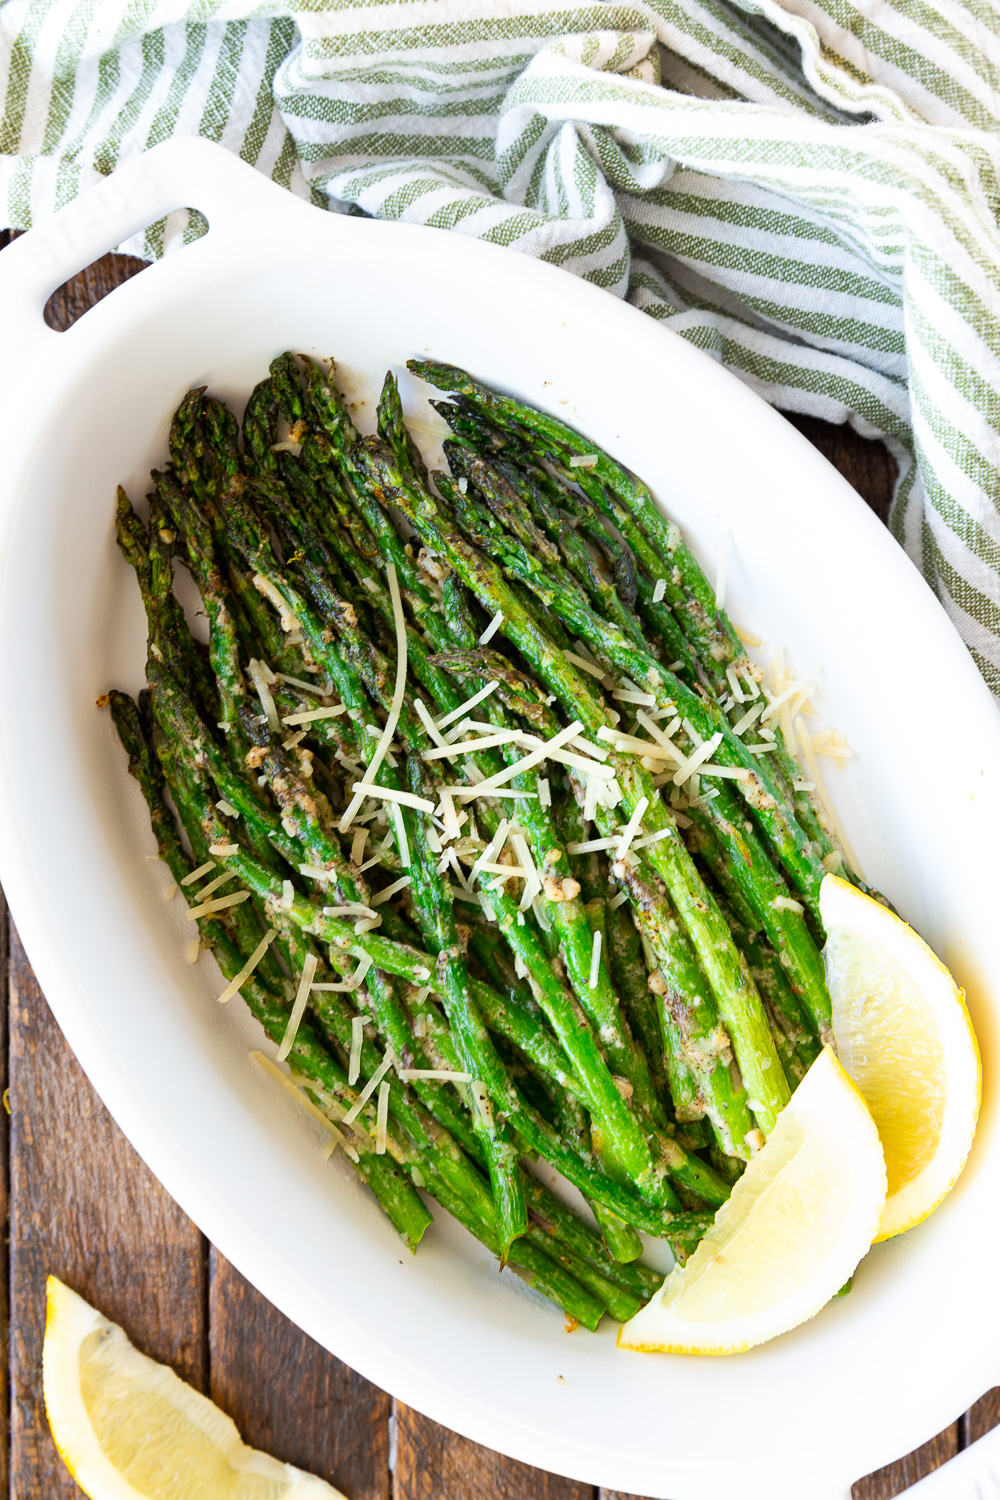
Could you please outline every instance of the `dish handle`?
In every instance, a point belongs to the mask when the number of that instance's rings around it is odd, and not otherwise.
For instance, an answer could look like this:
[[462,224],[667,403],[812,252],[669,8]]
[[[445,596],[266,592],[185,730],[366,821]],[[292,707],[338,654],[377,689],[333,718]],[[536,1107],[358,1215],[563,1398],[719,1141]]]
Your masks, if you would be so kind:
[[274,195],[282,191],[234,154],[211,142],[195,137],[178,137],[167,141],[130,160],[40,224],[10,243],[0,254],[0,322],[8,351],[16,351],[16,358],[4,360],[2,379],[23,388],[27,368],[38,354],[52,352],[52,340],[73,335],[53,332],[44,321],[46,299],[64,282],[130,236],[179,207],[196,208],[208,219],[210,235],[245,233],[252,222],[260,222],[272,208]]

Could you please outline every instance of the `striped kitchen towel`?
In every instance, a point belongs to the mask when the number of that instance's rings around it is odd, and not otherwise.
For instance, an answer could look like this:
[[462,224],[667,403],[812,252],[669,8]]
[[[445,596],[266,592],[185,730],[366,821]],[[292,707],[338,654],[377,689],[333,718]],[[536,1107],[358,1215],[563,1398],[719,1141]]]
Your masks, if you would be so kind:
[[[770,402],[884,438],[900,465],[891,526],[943,602],[994,692],[1000,694],[1000,182],[1000,12],[990,0],[534,0],[301,0],[8,0],[0,6],[0,223],[26,228],[125,158],[175,133],[196,133],[220,142],[316,205],[450,228],[550,260],[630,301],[727,365]],[[153,257],[198,227],[175,216],[129,249]]]

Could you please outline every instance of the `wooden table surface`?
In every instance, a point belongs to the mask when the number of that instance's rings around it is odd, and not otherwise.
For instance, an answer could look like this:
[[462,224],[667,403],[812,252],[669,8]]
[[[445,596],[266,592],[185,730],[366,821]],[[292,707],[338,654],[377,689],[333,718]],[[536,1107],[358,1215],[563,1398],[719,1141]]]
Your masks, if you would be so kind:
[[[2,1316],[8,1320],[9,1402],[0,1402],[0,1491],[18,1500],[68,1500],[81,1494],[61,1465],[49,1433],[40,1389],[46,1274],[55,1273],[125,1328],[135,1344],[207,1393],[234,1418],[247,1441],[334,1482],[352,1500],[631,1500],[625,1496],[533,1470],[460,1438],[386,1395],[312,1342],[248,1285],[168,1197],[111,1120],[61,1037],[4,907],[0,916],[0,1087],[9,1087],[9,1115],[0,1112],[0,1210],[7,1219],[8,1272]],[[956,1423],[919,1450],[856,1484],[854,1500],[889,1500],[1000,1421],[1000,1390],[989,1393]],[[894,472],[883,448],[811,419],[795,419],[802,430],[833,461],[884,519]],[[53,296],[46,314],[54,327],[64,328],[120,281],[141,269],[141,263],[109,255]]]

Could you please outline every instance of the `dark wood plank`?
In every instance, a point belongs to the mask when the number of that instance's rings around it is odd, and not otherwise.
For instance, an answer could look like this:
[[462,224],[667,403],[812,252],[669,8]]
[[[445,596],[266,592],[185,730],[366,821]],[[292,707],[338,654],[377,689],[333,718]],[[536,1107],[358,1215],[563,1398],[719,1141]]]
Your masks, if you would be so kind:
[[1000,1422],[1000,1388],[993,1388],[971,1407],[961,1420],[960,1424],[964,1447],[976,1441]]
[[887,520],[897,473],[896,463],[882,443],[862,438],[846,424],[835,426],[810,417],[784,413],[786,417],[848,480],[883,522]]
[[63,331],[117,286],[146,268],[146,263],[136,258],[109,253],[66,282],[50,296],[44,311],[45,320],[54,330]]
[[206,1383],[206,1254],[202,1236],[148,1171],[108,1115],[69,1050],[41,994],[16,934],[12,934],[10,969],[10,1175],[11,1397],[11,1495],[59,1500],[79,1495],[57,1456],[46,1422],[40,1382],[46,1276],[54,1273],[125,1328],[136,1344],[153,1357],[169,1363],[184,1377],[202,1389]]
[[244,1440],[333,1483],[352,1500],[390,1500],[389,1439],[390,1397],[334,1358],[290,1322],[258,1292],[213,1247],[210,1264],[210,1347],[211,1397],[236,1420]]
[[854,1500],[891,1500],[917,1481],[957,1454],[962,1446],[959,1423],[955,1423],[913,1453],[877,1471],[854,1485],[853,1490]]
[[395,1456],[393,1500],[596,1500],[593,1487],[553,1475],[502,1456],[454,1434],[399,1402],[395,1404]]

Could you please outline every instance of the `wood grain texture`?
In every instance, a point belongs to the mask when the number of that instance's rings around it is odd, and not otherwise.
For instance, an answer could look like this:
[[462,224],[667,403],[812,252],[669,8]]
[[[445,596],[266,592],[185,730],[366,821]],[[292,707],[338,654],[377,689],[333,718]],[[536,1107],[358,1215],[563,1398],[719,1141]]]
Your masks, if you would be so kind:
[[[65,1500],[80,1493],[61,1469],[49,1438],[41,1397],[40,1363],[45,1274],[54,1270],[123,1325],[139,1345],[211,1393],[239,1424],[247,1440],[339,1484],[352,1500],[642,1500],[532,1470],[460,1438],[378,1391],[294,1328],[214,1250],[210,1257],[197,1231],[158,1186],[110,1120],[66,1047],[15,938],[10,956],[10,1169],[7,1165],[8,1119],[0,1113],[0,1211],[10,1224],[12,1470],[7,1475],[6,1401],[0,1423],[0,1491],[19,1500]],[[896,466],[882,446],[810,418],[792,417],[794,424],[840,469],[883,521],[888,514]],[[931,1444],[857,1484],[854,1500],[887,1500],[1000,1420],[1000,1391],[994,1391]],[[108,255],[54,293],[45,310],[50,326],[64,329],[116,285],[144,268],[141,262]],[[6,1005],[6,923],[0,909],[0,1010]],[[0,1078],[6,1083],[8,1024],[0,1024]],[[396,1432],[390,1455],[390,1410]],[[7,1313],[0,1290],[0,1325]]]
[[395,1454],[393,1500],[595,1500],[595,1488],[544,1472],[495,1453],[441,1427],[401,1403],[395,1403]]
[[993,1388],[971,1407],[961,1420],[960,1425],[964,1447],[974,1442],[1000,1423],[1000,1388]]
[[52,293],[44,310],[45,321],[55,330],[63,331],[116,287],[146,268],[146,263],[136,258],[109,254],[92,264]]
[[19,1500],[63,1500],[79,1494],[58,1458],[48,1429],[40,1385],[46,1275],[55,1274],[117,1322],[146,1354],[171,1364],[183,1377],[203,1389],[206,1382],[206,1264],[203,1238],[146,1168],[110,1118],[66,1044],[42,996],[16,934],[11,935],[9,968],[10,1116],[11,1459],[9,1492]]
[[390,1397],[334,1358],[288,1320],[212,1248],[209,1303],[211,1396],[236,1422],[245,1441],[332,1482],[352,1500],[390,1500],[389,1439]]
[[877,1471],[853,1486],[853,1500],[890,1500],[959,1452],[962,1446],[960,1423],[955,1423],[913,1453]]

